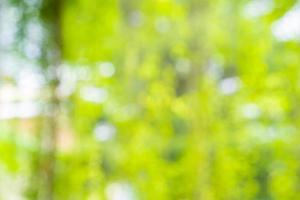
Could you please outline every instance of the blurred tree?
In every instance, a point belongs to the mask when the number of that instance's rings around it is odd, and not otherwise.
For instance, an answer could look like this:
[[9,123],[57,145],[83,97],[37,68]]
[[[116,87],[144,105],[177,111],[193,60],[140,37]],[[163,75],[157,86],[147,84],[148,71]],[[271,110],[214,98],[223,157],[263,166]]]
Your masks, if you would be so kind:
[[[26,199],[100,199],[118,200],[123,199],[202,199],[206,200],[223,199],[235,200],[244,199],[298,199],[299,178],[298,149],[299,108],[299,30],[294,25],[299,22],[299,0],[245,0],[241,1],[215,0],[157,0],[151,1],[125,0],[77,0],[71,1],[49,0],[8,0],[19,13],[17,30],[11,51],[23,58],[37,63],[46,81],[42,88],[43,114],[35,119],[39,123],[38,146],[33,141],[27,146],[19,143],[21,137],[16,128],[17,120],[11,121],[10,126],[0,123],[4,133],[0,135],[1,165],[18,174],[32,173]],[[21,162],[13,157],[30,154],[33,164],[23,163],[30,169],[25,172],[17,169]],[[34,43],[32,38],[38,26],[41,30],[41,39]],[[24,149],[28,153],[20,153]]]

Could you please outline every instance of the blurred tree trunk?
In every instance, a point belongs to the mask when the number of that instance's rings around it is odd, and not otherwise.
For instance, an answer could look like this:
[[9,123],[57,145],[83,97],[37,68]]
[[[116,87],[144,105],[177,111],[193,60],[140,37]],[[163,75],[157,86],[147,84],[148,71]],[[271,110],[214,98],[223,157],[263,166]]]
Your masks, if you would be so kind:
[[[59,121],[60,103],[59,97],[57,95],[57,90],[59,83],[59,67],[61,63],[61,51],[62,47],[61,34],[61,0],[44,0],[43,5],[41,11],[41,17],[48,29],[49,33],[46,42],[42,48],[45,49],[46,63],[44,63],[46,70],[46,74],[48,82],[48,86],[50,94],[50,98],[46,109],[45,110],[45,116],[44,129],[41,140],[42,148],[41,163],[40,167],[41,171],[41,175],[40,179],[41,183],[39,191],[39,199],[51,200],[54,199],[55,174],[56,156],[56,140],[58,132]],[[48,48],[49,43],[52,48]]]

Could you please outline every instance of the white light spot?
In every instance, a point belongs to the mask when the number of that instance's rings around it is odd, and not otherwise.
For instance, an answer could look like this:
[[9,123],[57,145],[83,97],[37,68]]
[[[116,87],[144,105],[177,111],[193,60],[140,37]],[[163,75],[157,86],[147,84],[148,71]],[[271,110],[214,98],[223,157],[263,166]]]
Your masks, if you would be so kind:
[[102,62],[104,63],[100,63],[99,66],[99,71],[101,75],[105,77],[109,77],[113,76],[115,72],[115,68],[113,64],[109,62]]
[[106,90],[105,89],[92,86],[85,86],[87,87],[83,87],[80,92],[82,98],[87,101],[95,103],[101,103],[105,102],[108,97],[108,94]]
[[277,39],[281,41],[294,40],[299,40],[300,38],[300,4],[297,4],[297,5],[285,14],[282,18],[277,21],[273,23],[272,27],[272,31],[274,35]]
[[191,69],[191,65],[189,60],[184,58],[179,59],[176,63],[175,67],[176,71],[177,71],[181,74],[185,74],[185,75],[189,73]]
[[253,103],[251,103],[244,105],[242,108],[242,113],[244,116],[245,117],[249,119],[254,119],[260,116],[261,112],[258,106],[257,105]]
[[20,13],[18,9],[15,7],[13,7],[5,5],[6,6],[2,8],[0,14],[0,44],[1,46],[10,48],[16,37],[15,36],[17,32],[17,23],[20,17]]
[[38,21],[37,20],[33,20],[29,23],[28,23],[26,31],[27,37],[25,41],[24,52],[28,58],[33,59],[39,58],[41,54],[41,50],[40,47],[42,43],[43,35],[43,31],[42,27]]
[[135,198],[133,190],[131,186],[127,183],[113,183],[109,185],[108,186],[106,189],[106,193],[108,200],[134,200]]
[[5,85],[0,88],[0,102],[11,102],[17,100],[18,96],[18,92],[16,88],[17,87],[15,87],[11,85]]
[[220,65],[220,61],[214,60],[213,59],[208,62],[207,71],[208,75],[209,75],[214,78],[214,79],[219,80],[224,72],[224,71],[221,64]]
[[18,80],[17,81],[19,86],[24,88],[37,89],[42,87],[45,82],[45,80],[42,74],[39,72],[32,70],[21,70],[18,76]]
[[115,134],[116,130],[116,128],[112,125],[108,123],[104,122],[100,122],[102,123],[97,124],[94,130],[94,132],[95,136],[98,141],[107,141],[113,138]]
[[0,165],[0,199],[11,200],[25,200],[25,198],[23,194],[26,189],[27,184],[26,179],[27,177],[19,175],[20,174],[17,175],[9,171],[2,165]]
[[170,27],[170,23],[168,19],[165,17],[159,17],[155,22],[155,26],[156,30],[160,33],[167,33],[165,32],[169,31]]
[[25,0],[26,3],[31,6],[38,5],[36,4],[40,1],[36,0]]
[[43,76],[40,72],[33,70],[28,70],[21,70],[17,77],[17,83],[19,95],[19,100],[26,100],[35,99],[39,97],[40,91],[42,87],[45,83],[45,80]]
[[13,77],[19,74],[20,66],[24,67],[25,64],[27,68],[28,67],[30,67],[26,65],[28,64],[23,63],[21,59],[16,54],[12,53],[5,52],[7,53],[1,52],[0,57],[0,76],[4,76]]
[[77,82],[76,69],[78,68],[74,67],[73,68],[65,64],[63,64],[59,69],[58,73],[61,80],[56,92],[59,97],[64,98],[68,97],[75,91]]
[[91,77],[89,69],[89,66],[78,66],[75,68],[77,80],[89,80]]
[[254,18],[262,16],[270,12],[274,8],[274,4],[272,0],[252,0],[254,1],[250,1],[244,8],[243,13],[245,17],[250,18]]
[[135,12],[131,12],[129,18],[129,23],[134,27],[138,27],[142,25],[144,20],[143,21],[143,16],[141,12],[139,11],[133,11]]
[[39,104],[35,102],[31,101],[26,101],[24,102],[20,102],[17,107],[17,117],[22,118],[29,118],[34,117],[40,114],[41,112],[41,108]]
[[39,58],[39,57],[41,53],[39,46],[36,43],[27,41],[25,45],[24,51],[26,55],[29,59],[34,59]]
[[0,119],[11,119],[16,117],[16,108],[15,103],[4,103],[2,104],[1,102],[0,107]]
[[230,95],[233,94],[239,90],[240,88],[241,83],[239,78],[235,77],[229,77],[231,78],[226,78],[221,81],[219,85],[219,88],[222,94],[226,95]]
[[36,102],[30,101],[26,101],[24,102],[9,102],[1,103],[0,106],[0,119],[4,119],[23,118],[31,118],[37,116],[41,113],[41,105]]

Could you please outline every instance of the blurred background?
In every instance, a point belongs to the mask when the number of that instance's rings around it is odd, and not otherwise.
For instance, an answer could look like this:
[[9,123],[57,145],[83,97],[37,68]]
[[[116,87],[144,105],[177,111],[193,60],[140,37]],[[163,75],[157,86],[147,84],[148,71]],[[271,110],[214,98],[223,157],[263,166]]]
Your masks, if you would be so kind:
[[300,200],[300,106],[300,1],[293,0],[58,0],[1,0],[0,5],[0,200],[9,200],[159,200]]

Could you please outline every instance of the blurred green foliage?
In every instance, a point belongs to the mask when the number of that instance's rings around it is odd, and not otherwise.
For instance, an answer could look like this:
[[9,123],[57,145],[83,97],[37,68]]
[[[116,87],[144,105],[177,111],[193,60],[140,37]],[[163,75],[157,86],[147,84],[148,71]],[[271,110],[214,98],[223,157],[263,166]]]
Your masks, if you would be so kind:
[[[286,200],[299,199],[300,175],[298,131],[300,124],[299,108],[300,88],[300,57],[299,34],[295,37],[283,35],[279,30],[286,28],[289,24],[278,25],[290,12],[299,8],[299,1],[291,0],[155,0],[151,1],[135,0],[68,0],[64,1],[46,0],[27,1],[15,0],[9,5],[18,8],[20,15],[17,38],[13,50],[27,59],[20,46],[28,36],[25,27],[33,21],[43,26],[43,40],[40,44],[41,54],[35,59],[43,69],[51,62],[51,53],[57,47],[62,53],[60,85],[73,84],[71,93],[61,98],[54,180],[54,199],[75,200],[90,199],[127,200],[154,199],[248,200]],[[41,168],[39,164],[42,139],[39,134],[45,123],[41,117],[35,117],[35,133],[23,133],[21,119],[0,121],[0,180],[0,191],[6,180],[19,182],[14,192],[27,199],[39,199]],[[55,46],[54,34],[58,27],[62,37],[62,44]],[[54,24],[55,11],[60,12],[60,24]]]

